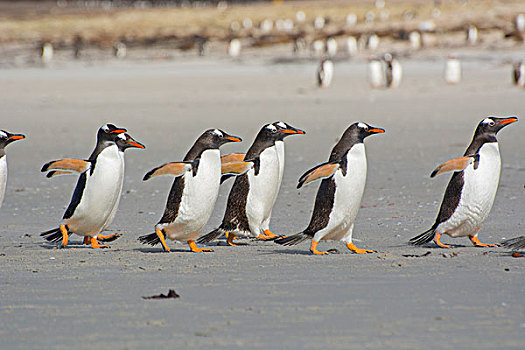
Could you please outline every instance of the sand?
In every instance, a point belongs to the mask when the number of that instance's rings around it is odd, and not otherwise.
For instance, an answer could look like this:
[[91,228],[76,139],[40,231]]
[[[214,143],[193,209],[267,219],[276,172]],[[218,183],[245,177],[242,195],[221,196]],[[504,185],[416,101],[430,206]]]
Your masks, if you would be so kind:
[[[73,63],[47,68],[4,69],[0,71],[2,129],[27,134],[27,139],[8,147],[10,175],[6,197],[0,212],[0,284],[0,337],[3,349],[77,349],[260,348],[409,349],[522,348],[525,341],[525,259],[512,258],[504,248],[474,248],[466,238],[442,240],[456,245],[451,250],[406,245],[408,239],[432,226],[449,174],[430,179],[429,175],[436,165],[463,153],[478,122],[487,115],[516,115],[522,118],[525,110],[525,91],[510,85],[510,66],[502,61],[522,55],[518,52],[465,54],[463,83],[447,87],[442,78],[443,59],[423,57],[403,61],[406,77],[398,91],[371,91],[367,85],[365,61],[337,62],[333,86],[321,91],[314,86],[315,61],[276,65],[265,59],[233,61],[222,59],[193,59],[162,62],[100,62],[96,64]],[[294,247],[282,247],[270,242],[249,242],[248,246],[234,248],[213,244],[214,253],[191,254],[186,245],[171,243],[172,254],[137,243],[137,236],[151,232],[163,211],[171,180],[166,178],[141,182],[144,173],[163,162],[180,160],[198,135],[207,128],[218,127],[244,138],[245,143],[225,146],[223,152],[246,151],[261,124],[281,119],[306,130],[308,135],[288,137],[285,175],[271,225],[275,233],[290,234],[303,230],[309,220],[318,184],[295,190],[296,181],[303,172],[328,158],[329,151],[344,129],[358,119],[386,129],[387,133],[366,139],[369,169],[367,186],[354,231],[356,245],[378,250],[377,254],[353,255],[339,242],[322,242],[319,249],[337,248],[341,255],[311,256],[307,242]],[[38,171],[44,162],[65,156],[86,158],[93,148],[97,129],[108,121],[124,127],[148,148],[126,152],[126,176],[120,208],[110,231],[124,235],[106,250],[95,250],[79,245],[81,238],[73,235],[68,249],[56,249],[43,241],[38,233],[56,226],[70,200],[76,177],[47,178]],[[494,242],[524,234],[525,162],[522,120],[499,133],[503,164],[500,185],[493,209],[480,234],[481,241]],[[231,182],[223,186],[206,232],[220,224]],[[141,297],[167,292],[174,288],[181,298],[168,300],[145,300]],[[402,255],[432,253],[419,259]]]

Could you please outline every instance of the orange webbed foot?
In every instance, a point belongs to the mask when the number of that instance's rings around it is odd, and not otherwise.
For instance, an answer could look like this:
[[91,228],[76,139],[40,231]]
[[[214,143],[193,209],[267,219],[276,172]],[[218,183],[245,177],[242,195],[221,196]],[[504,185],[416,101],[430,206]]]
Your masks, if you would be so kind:
[[91,247],[94,249],[101,248],[109,248],[109,246],[107,245],[100,245],[100,243],[95,237],[91,237],[90,239],[91,243]]
[[275,234],[268,229],[265,229],[257,238],[260,240],[272,240],[278,238],[279,238],[279,236]]
[[119,234],[115,234],[103,235],[99,234],[98,233],[97,238],[99,241],[100,242],[109,242],[113,241],[117,239],[122,236]]
[[477,236],[469,236],[469,237],[471,241],[474,245],[474,246],[479,247],[498,247],[498,245],[496,244],[488,243],[484,243],[480,242],[480,241]]
[[312,240],[310,251],[315,255],[326,255],[331,254],[327,251],[319,251],[317,250],[317,246],[319,242]]
[[192,252],[198,253],[205,252],[213,252],[213,250],[211,249],[206,249],[197,247],[195,241],[188,241],[189,246]]
[[446,244],[441,243],[440,239],[442,234],[438,233],[437,233],[434,238],[434,241],[439,247],[444,248],[451,248],[451,246]]
[[359,248],[352,243],[347,243],[346,245],[348,249],[357,254],[363,254],[376,253],[376,251],[370,249],[360,248]]
[[226,232],[225,234],[227,238],[227,244],[231,246],[235,246],[246,245],[245,243],[235,243],[232,241],[236,238],[232,233]]

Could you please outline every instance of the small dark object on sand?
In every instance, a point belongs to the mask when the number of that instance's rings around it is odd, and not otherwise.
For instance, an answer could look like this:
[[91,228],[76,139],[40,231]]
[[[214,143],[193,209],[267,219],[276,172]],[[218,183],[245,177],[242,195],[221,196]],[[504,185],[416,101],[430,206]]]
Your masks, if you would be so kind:
[[146,297],[143,296],[142,298],[145,299],[168,299],[172,298],[175,299],[181,297],[172,289],[171,288],[167,294],[167,295],[162,294]]
[[404,254],[401,256],[406,257],[414,257],[416,258],[423,257],[427,256],[431,254],[431,251],[427,251],[426,253],[420,255],[414,254]]
[[512,257],[517,258],[521,258],[525,257],[525,255],[522,254],[518,252],[514,252],[513,254],[512,252]]

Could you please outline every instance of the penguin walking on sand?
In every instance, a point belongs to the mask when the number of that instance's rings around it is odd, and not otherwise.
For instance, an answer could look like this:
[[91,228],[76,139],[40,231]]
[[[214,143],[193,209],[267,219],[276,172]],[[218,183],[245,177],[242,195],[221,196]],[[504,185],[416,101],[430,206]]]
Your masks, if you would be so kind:
[[[305,131],[297,129],[289,124],[282,121],[278,121],[271,124],[276,128],[281,131],[278,136],[275,142],[275,146],[279,163],[279,170],[278,181],[273,183],[278,188],[271,190],[276,194],[273,200],[272,209],[277,198],[283,178],[285,165],[285,150],[284,139],[288,136],[298,134],[305,134]],[[279,237],[270,230],[269,226],[271,218],[272,210],[270,210],[262,225],[262,240],[273,239]],[[224,161],[242,161],[246,155],[242,153],[226,154],[220,158]]]
[[155,227],[155,232],[138,238],[140,242],[154,246],[160,243],[165,251],[169,252],[170,248],[166,244],[165,239],[187,242],[192,252],[211,252],[211,249],[202,249],[196,246],[195,241],[210,218],[219,192],[221,174],[242,174],[252,167],[254,163],[242,161],[221,163],[219,147],[229,142],[238,142],[243,141],[239,137],[230,135],[220,129],[211,129],[206,131],[199,137],[181,162],[167,163],[153,169],[144,176],[144,180],[161,175],[171,175],[176,177],[169,193],[165,210],[162,217]]
[[278,152],[276,148],[276,142],[286,133],[290,133],[289,129],[278,128],[272,124],[265,124],[259,132],[244,158],[253,161],[254,165],[248,172],[236,178],[228,197],[226,210],[221,225],[216,229],[198,239],[198,243],[208,243],[226,233],[228,245],[237,246],[232,240],[237,236],[251,237],[263,239],[268,238],[264,233],[264,222],[269,219],[279,187],[280,169]]
[[516,85],[521,88],[525,87],[525,63],[524,61],[520,61],[513,64],[513,81],[514,85]]
[[11,143],[18,140],[24,139],[26,137],[22,134],[13,134],[8,132],[4,130],[0,130],[0,208],[2,205],[5,193],[6,186],[8,174],[7,161],[5,150],[5,147]]
[[298,188],[317,179],[322,179],[316,198],[313,212],[309,226],[301,233],[278,239],[274,242],[285,246],[295,245],[308,239],[312,240],[310,250],[315,255],[329,254],[329,252],[317,250],[318,243],[322,240],[339,240],[346,243],[347,248],[356,253],[373,253],[373,250],[357,248],[352,242],[352,235],[355,221],[360,205],[366,182],[367,162],[364,144],[364,139],[369,136],[380,133],[384,133],[384,129],[374,127],[362,122],[353,123],[343,134],[342,137],[332,150],[328,162],[319,165],[309,170],[299,179]]
[[325,56],[321,59],[319,67],[317,73],[317,78],[318,86],[322,88],[326,88],[329,87],[332,81],[334,72],[334,66],[333,61],[329,58]]
[[375,89],[379,89],[385,87],[385,77],[383,65],[381,61],[378,57],[375,56],[368,58],[368,77],[369,83],[371,88]]
[[120,236],[113,234],[104,236],[100,234],[113,220],[118,206],[123,185],[124,175],[124,151],[128,148],[136,148],[145,149],[144,145],[133,139],[123,128],[119,128],[112,124],[105,124],[98,130],[96,147],[87,160],[66,158],[49,162],[44,165],[41,171],[46,173],[48,178],[59,175],[80,174],[79,178],[69,205],[58,228],[41,233],[46,240],[56,242],[62,241],[62,246],[67,246],[69,234],[73,233],[84,236],[84,244],[91,244],[92,248],[106,248],[108,245],[100,245],[100,241],[112,241]]
[[440,165],[432,172],[431,177],[450,171],[454,172],[445,192],[439,213],[433,226],[425,232],[409,240],[412,245],[423,245],[433,240],[440,247],[447,248],[451,246],[441,243],[440,238],[444,233],[454,238],[468,236],[475,246],[488,247],[495,247],[495,244],[481,243],[478,238],[478,233],[483,222],[488,216],[494,201],[499,182],[501,167],[501,159],[496,135],[501,129],[510,124],[518,121],[517,117],[508,117],[500,118],[491,116],[482,120],[477,127],[472,140],[463,157],[453,159]]
[[458,84],[462,78],[462,71],[461,62],[456,56],[448,55],[446,61],[445,66],[444,77],[447,84],[452,85]]

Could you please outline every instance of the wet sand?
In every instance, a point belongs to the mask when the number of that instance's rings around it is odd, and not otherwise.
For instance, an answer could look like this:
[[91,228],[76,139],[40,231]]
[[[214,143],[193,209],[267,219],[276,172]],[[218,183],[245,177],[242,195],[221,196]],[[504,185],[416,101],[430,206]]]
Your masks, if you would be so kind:
[[[61,67],[0,70],[2,128],[27,134],[27,139],[7,149],[10,174],[6,197],[1,211],[0,254],[1,270],[0,337],[4,349],[56,348],[61,349],[275,348],[408,349],[521,348],[525,342],[525,259],[515,259],[503,248],[473,248],[467,238],[442,240],[456,245],[451,250],[406,245],[408,239],[432,226],[449,174],[429,179],[433,167],[464,152],[479,121],[489,114],[525,116],[525,91],[510,85],[510,66],[502,64],[502,57],[482,56],[464,61],[464,81],[458,86],[446,86],[442,78],[442,59],[415,59],[404,62],[405,80],[397,91],[372,91],[367,86],[365,61],[337,62],[333,86],[321,91],[314,86],[315,63],[272,65],[266,61],[192,60],[185,62],[106,62],[95,65],[72,64]],[[234,248],[213,244],[214,253],[191,254],[186,245],[171,243],[172,254],[136,242],[138,236],[152,231],[163,210],[171,178],[141,181],[144,173],[163,162],[180,160],[198,135],[206,128],[218,127],[244,138],[245,143],[225,146],[222,152],[245,151],[262,124],[281,119],[308,131],[307,135],[288,137],[285,175],[271,225],[276,233],[289,234],[301,231],[308,224],[318,184],[311,184],[298,191],[295,182],[304,171],[328,158],[329,151],[344,129],[358,119],[386,129],[387,133],[366,139],[369,169],[367,186],[354,232],[356,245],[378,250],[377,254],[353,255],[339,242],[321,242],[320,249],[338,248],[340,255],[311,256],[306,242],[295,247],[282,247],[270,242],[249,242],[248,246]],[[55,227],[69,202],[76,177],[47,178],[38,171],[44,162],[61,157],[87,157],[93,149],[97,129],[108,121],[124,127],[148,149],[126,151],[126,176],[120,209],[109,231],[123,234],[108,250],[94,250],[79,245],[81,238],[75,235],[68,249],[55,249],[44,243],[38,233]],[[496,203],[479,236],[482,241],[494,242],[524,234],[525,182],[523,120],[498,134],[504,164]],[[224,185],[206,232],[220,224],[231,182]],[[167,292],[173,288],[181,297],[175,300],[145,300],[141,297]],[[409,259],[402,254],[424,254],[430,250],[430,256]]]

